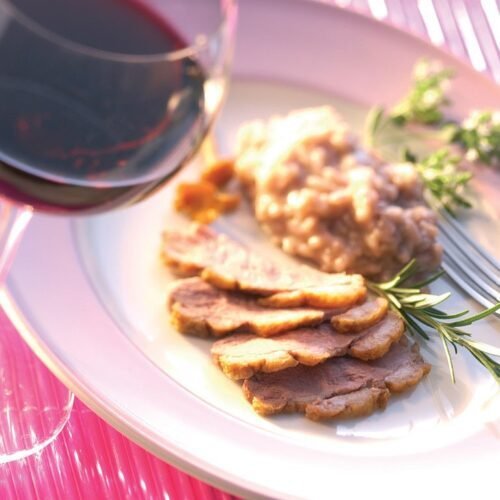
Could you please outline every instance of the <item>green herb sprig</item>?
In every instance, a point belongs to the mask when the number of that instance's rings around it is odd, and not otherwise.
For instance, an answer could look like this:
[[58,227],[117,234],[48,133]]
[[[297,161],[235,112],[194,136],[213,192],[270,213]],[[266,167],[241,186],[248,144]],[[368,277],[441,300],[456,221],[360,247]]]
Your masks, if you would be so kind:
[[500,166],[500,111],[482,110],[484,111],[473,111],[468,118],[463,121],[461,125],[452,124],[447,127],[450,133],[450,141],[461,146],[465,150],[467,160],[472,162],[479,161],[485,164],[495,166]]
[[[393,142],[404,143],[398,159],[412,163],[423,183],[429,197],[435,200],[438,206],[442,207],[452,215],[456,214],[458,208],[471,208],[472,204],[466,196],[467,183],[472,179],[472,173],[461,167],[460,157],[453,153],[446,147],[441,147],[437,150],[419,159],[401,139],[395,136],[394,124],[390,116],[386,114],[383,108],[374,106],[368,115],[365,124],[365,145],[373,150],[380,151],[384,157],[390,156],[384,151],[384,145],[379,142],[382,135],[389,144]],[[421,140],[432,140],[436,143],[437,133],[431,132],[432,135],[420,136]],[[443,144],[442,139],[438,143]]]
[[[409,126],[426,126],[426,130],[419,130],[417,135],[414,130],[408,129],[408,134],[418,138],[423,142],[438,144],[442,147],[456,145],[464,150],[466,159],[471,162],[478,161],[488,166],[500,167],[500,110],[473,110],[461,124],[446,118],[445,109],[451,102],[447,95],[447,89],[453,76],[453,71],[443,67],[439,62],[422,59],[415,64],[413,75],[413,85],[407,95],[389,111],[377,105],[368,113],[365,123],[365,144],[373,149],[380,144],[381,137],[394,140],[395,130],[405,131]],[[401,141],[401,132],[396,140]]]
[[403,125],[408,122],[415,122],[425,124],[436,124],[442,122],[444,118],[443,108],[451,103],[446,95],[446,93],[449,83],[454,74],[452,70],[443,67],[439,62],[422,59],[416,63],[413,72],[413,86],[408,93],[391,111],[390,115],[392,120],[399,125]]
[[448,313],[437,307],[448,299],[451,294],[450,292],[438,295],[423,292],[422,288],[437,280],[445,272],[440,272],[423,281],[405,286],[418,272],[416,263],[413,259],[391,280],[384,283],[368,283],[369,289],[376,294],[387,299],[391,307],[404,321],[411,332],[417,334],[426,340],[430,339],[428,329],[434,330],[440,337],[448,364],[451,378],[455,383],[455,372],[450,347],[457,353],[457,347],[465,348],[482,365],[489,371],[496,381],[500,384],[500,363],[493,357],[500,357],[500,348],[474,340],[470,333],[465,332],[463,328],[493,314],[500,309],[499,303],[477,314],[469,315],[469,311],[465,310],[457,313]]
[[416,157],[407,155],[407,159],[414,159],[414,165],[422,180],[426,189],[439,204],[453,216],[457,208],[471,208],[472,204],[464,195],[465,188],[472,177],[472,172],[460,169],[460,158],[450,153],[449,149],[443,148],[429,155],[421,161],[416,161]]

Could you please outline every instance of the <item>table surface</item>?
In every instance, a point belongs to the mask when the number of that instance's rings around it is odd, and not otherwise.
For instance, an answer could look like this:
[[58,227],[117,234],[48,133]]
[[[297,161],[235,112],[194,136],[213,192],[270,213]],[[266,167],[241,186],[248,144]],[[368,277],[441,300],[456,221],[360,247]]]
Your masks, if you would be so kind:
[[[68,423],[56,440],[38,455],[12,463],[0,466],[0,498],[39,499],[58,498],[71,499],[180,499],[229,500],[233,497],[190,476],[160,460],[133,443],[97,416],[80,401],[76,400]],[[403,27],[462,58],[469,60],[475,69],[488,74],[500,84],[500,0],[323,0],[346,8],[364,12],[382,21]],[[23,343],[4,314],[0,312],[0,335],[5,342]],[[25,352],[25,359],[35,367],[35,372],[44,377],[53,377],[31,353],[26,346],[19,345]]]

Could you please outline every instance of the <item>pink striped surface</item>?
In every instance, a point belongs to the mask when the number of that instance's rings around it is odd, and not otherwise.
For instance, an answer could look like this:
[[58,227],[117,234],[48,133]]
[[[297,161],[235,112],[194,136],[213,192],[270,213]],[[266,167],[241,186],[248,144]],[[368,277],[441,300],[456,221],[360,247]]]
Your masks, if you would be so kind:
[[[36,456],[0,466],[0,499],[41,499],[56,498],[73,499],[207,499],[229,499],[233,497],[191,477],[156,458],[128,440],[98,417],[80,402],[76,401],[69,421],[57,440]],[[428,39],[458,56],[469,60],[478,71],[489,73],[500,84],[500,11],[499,0],[327,0],[341,6],[371,14],[376,18],[402,27]],[[21,350],[26,362],[26,371],[23,375],[25,384],[32,377],[43,378],[52,392],[63,392],[60,385],[22,343],[8,319],[0,312],[0,335],[4,342],[16,344],[15,348]]]
[[[232,497],[197,480],[161,461],[130,441],[98,417],[82,403],[76,399],[69,422],[54,442],[37,455],[0,466],[0,499],[40,500],[55,499],[181,499],[228,500]],[[64,394],[65,389],[48,371],[23,342],[4,314],[0,312],[0,336],[3,342],[15,347],[25,368],[21,382],[27,383],[35,377],[44,380],[49,391]]]

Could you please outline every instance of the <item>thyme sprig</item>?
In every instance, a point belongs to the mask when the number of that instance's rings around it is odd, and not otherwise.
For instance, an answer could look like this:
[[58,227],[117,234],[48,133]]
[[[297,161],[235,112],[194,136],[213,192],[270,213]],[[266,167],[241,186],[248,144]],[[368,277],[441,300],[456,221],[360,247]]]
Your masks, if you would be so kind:
[[413,159],[415,168],[423,182],[426,189],[439,204],[453,216],[457,208],[471,208],[472,204],[466,197],[464,193],[466,187],[472,176],[472,172],[460,168],[460,158],[452,154],[448,149],[444,148],[431,154],[422,160],[417,162],[416,158],[407,154],[407,159]]
[[[365,144],[375,150],[383,135],[394,138],[394,132],[398,129],[419,138],[424,142],[462,149],[468,162],[478,162],[495,167],[500,167],[500,110],[472,110],[467,118],[459,123],[446,116],[445,108],[452,103],[446,94],[454,72],[442,66],[440,62],[423,59],[416,63],[413,73],[413,84],[406,96],[388,111],[379,106],[374,107],[368,114],[365,124]],[[420,127],[417,135],[414,130],[415,126]],[[397,140],[401,140],[401,132]]]
[[413,85],[406,96],[397,104],[393,108],[390,113],[391,118],[396,124],[403,125],[408,122],[415,122],[429,125],[442,122],[444,118],[444,113],[443,108],[451,103],[446,95],[450,80],[454,74],[452,70],[445,68],[437,61],[430,61],[426,59],[422,59],[415,64],[413,71]]
[[493,314],[500,309],[499,303],[477,314],[470,315],[468,310],[452,313],[444,312],[439,306],[451,296],[450,292],[436,295],[422,291],[424,287],[437,280],[444,272],[439,272],[422,281],[405,286],[415,277],[418,270],[415,260],[411,260],[393,279],[383,283],[368,282],[368,287],[374,293],[387,299],[391,307],[405,322],[410,332],[417,334],[426,340],[430,339],[429,330],[433,330],[440,337],[449,368],[451,379],[455,383],[455,374],[451,349],[457,354],[459,346],[466,349],[477,361],[489,371],[496,381],[500,384],[500,363],[493,357],[500,357],[500,348],[475,340],[470,333],[465,332],[463,328]]
[[448,125],[448,129],[450,133],[450,141],[461,146],[465,151],[467,160],[472,162],[479,161],[485,164],[498,167],[500,164],[500,111],[482,110],[483,111],[475,110],[460,125],[452,124]]
[[[420,131],[420,140],[437,142],[441,146],[436,151],[424,154],[420,160],[417,155],[410,151],[409,145],[403,142],[401,137],[395,138],[395,130],[398,126],[394,124],[391,117],[385,113],[384,108],[374,106],[368,115],[365,124],[365,144],[371,149],[380,153],[383,147],[379,140],[382,135],[390,143],[394,141],[403,145],[398,159],[407,162],[412,163],[423,183],[428,195],[438,202],[438,206],[441,206],[451,214],[455,215],[456,210],[460,208],[471,208],[472,204],[466,196],[467,183],[472,179],[472,173],[463,167],[460,157],[446,147],[442,147],[444,137],[438,137],[438,131],[432,131],[426,135],[426,131]],[[387,158],[387,153],[381,155]]]

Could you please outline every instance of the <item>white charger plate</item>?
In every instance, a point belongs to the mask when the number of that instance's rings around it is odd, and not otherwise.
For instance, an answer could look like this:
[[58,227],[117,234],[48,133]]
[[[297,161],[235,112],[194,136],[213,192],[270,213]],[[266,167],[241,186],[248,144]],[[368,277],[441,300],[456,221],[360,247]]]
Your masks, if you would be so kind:
[[[25,339],[45,363],[76,395],[114,426],[150,451],[200,478],[241,495],[296,498],[328,498],[339,495],[357,498],[384,490],[385,498],[414,497],[442,492],[459,496],[494,491],[500,454],[500,393],[489,375],[464,353],[454,358],[459,382],[452,385],[438,341],[422,346],[424,357],[434,365],[431,374],[415,391],[392,399],[387,409],[366,419],[321,425],[293,415],[264,419],[254,414],[237,385],[227,379],[210,363],[209,342],[181,336],[170,327],[165,306],[165,287],[172,278],[160,262],[160,236],[163,229],[187,223],[171,209],[173,183],[148,201],[132,208],[97,217],[68,219],[37,215],[28,230],[0,300]],[[458,72],[452,91],[457,117],[474,107],[499,107],[500,91],[494,84],[451,57],[417,39],[365,17],[322,4],[298,0],[242,1],[233,85],[217,129],[217,138],[225,151],[230,153],[238,125],[246,120],[284,112],[299,107],[332,103],[358,129],[368,105],[393,102],[407,90],[412,66],[421,55],[438,58]],[[476,183],[478,209],[464,221],[479,241],[499,256],[498,201],[492,194],[499,185],[497,175],[485,170]],[[247,210],[216,222],[215,227],[248,244],[251,248],[277,259],[286,258],[266,241]],[[498,320],[488,320],[471,330],[479,337],[499,345]],[[476,307],[443,279],[435,289],[454,289],[450,308]],[[197,175],[195,162],[180,175],[186,178]]]

